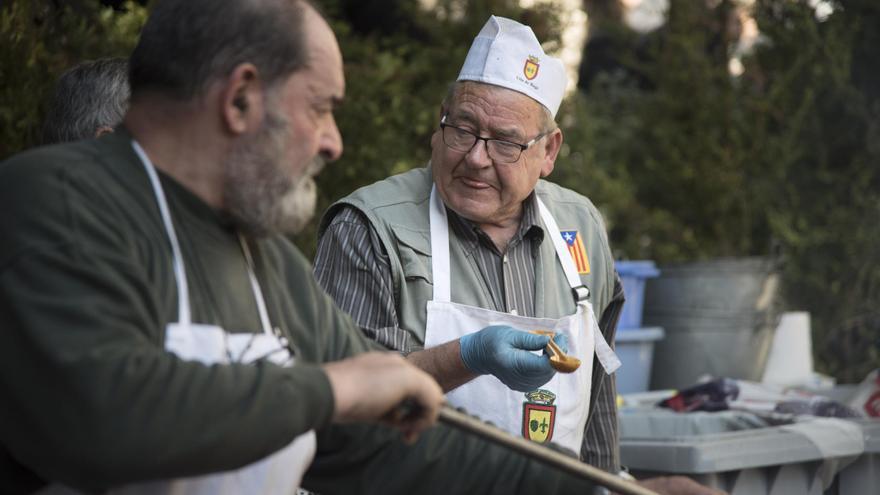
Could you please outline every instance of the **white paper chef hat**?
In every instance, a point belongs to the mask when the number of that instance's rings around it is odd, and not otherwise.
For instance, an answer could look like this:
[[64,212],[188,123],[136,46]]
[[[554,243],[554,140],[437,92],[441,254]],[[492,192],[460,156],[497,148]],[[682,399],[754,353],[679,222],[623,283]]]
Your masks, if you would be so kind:
[[457,79],[459,81],[474,81],[501,86],[520,92],[534,99],[550,110],[551,114],[555,117],[563,96],[566,83],[565,69],[561,61],[545,54],[531,28],[507,18],[491,16],[473,42]]

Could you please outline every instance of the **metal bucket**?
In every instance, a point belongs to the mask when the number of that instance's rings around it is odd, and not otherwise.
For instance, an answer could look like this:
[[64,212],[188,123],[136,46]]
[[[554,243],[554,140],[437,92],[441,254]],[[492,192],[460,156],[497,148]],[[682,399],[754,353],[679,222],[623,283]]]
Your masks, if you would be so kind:
[[644,325],[664,327],[666,334],[665,339],[656,343],[652,373],[651,389],[683,388],[694,384],[703,375],[760,381],[780,314],[779,279],[776,262],[769,258],[731,258],[661,266],[661,276],[647,281],[645,298]]

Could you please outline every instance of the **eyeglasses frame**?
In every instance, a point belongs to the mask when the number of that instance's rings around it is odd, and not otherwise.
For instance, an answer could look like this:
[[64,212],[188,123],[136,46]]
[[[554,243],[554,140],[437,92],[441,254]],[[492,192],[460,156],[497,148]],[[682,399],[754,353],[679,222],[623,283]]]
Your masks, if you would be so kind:
[[[479,141],[484,141],[486,148],[487,155],[489,155],[489,140],[520,147],[520,152],[516,159],[511,161],[502,161],[490,156],[491,160],[503,163],[515,163],[519,161],[523,153],[544,137],[552,133],[555,129],[542,133],[525,143],[518,143],[502,139],[485,137],[480,136],[466,129],[447,123],[446,120],[448,114],[444,114],[440,120],[439,127],[441,131],[441,135],[444,145],[457,152],[469,153]],[[449,127],[469,135],[475,138],[473,144],[469,150],[465,151],[455,149],[446,142],[445,131],[445,127]]]

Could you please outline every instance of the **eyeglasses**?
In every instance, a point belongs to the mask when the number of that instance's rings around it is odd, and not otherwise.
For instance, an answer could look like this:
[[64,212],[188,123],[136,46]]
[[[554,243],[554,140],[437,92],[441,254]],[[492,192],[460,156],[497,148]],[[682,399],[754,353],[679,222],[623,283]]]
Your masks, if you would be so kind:
[[465,129],[446,123],[446,115],[444,115],[439,124],[442,131],[443,142],[450,148],[456,151],[466,153],[470,151],[479,140],[485,141],[488,155],[494,162],[509,163],[517,162],[520,158],[522,153],[551,132],[542,133],[525,143],[521,144],[499,139],[481,137]]

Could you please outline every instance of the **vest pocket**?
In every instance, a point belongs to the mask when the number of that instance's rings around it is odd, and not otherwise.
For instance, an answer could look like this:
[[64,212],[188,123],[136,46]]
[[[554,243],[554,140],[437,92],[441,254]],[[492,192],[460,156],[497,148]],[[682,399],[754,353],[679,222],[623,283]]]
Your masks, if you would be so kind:
[[404,277],[408,281],[419,279],[432,285],[432,280],[430,246],[430,242],[425,233],[413,231],[405,228],[394,226],[392,230],[397,243],[397,250]]

